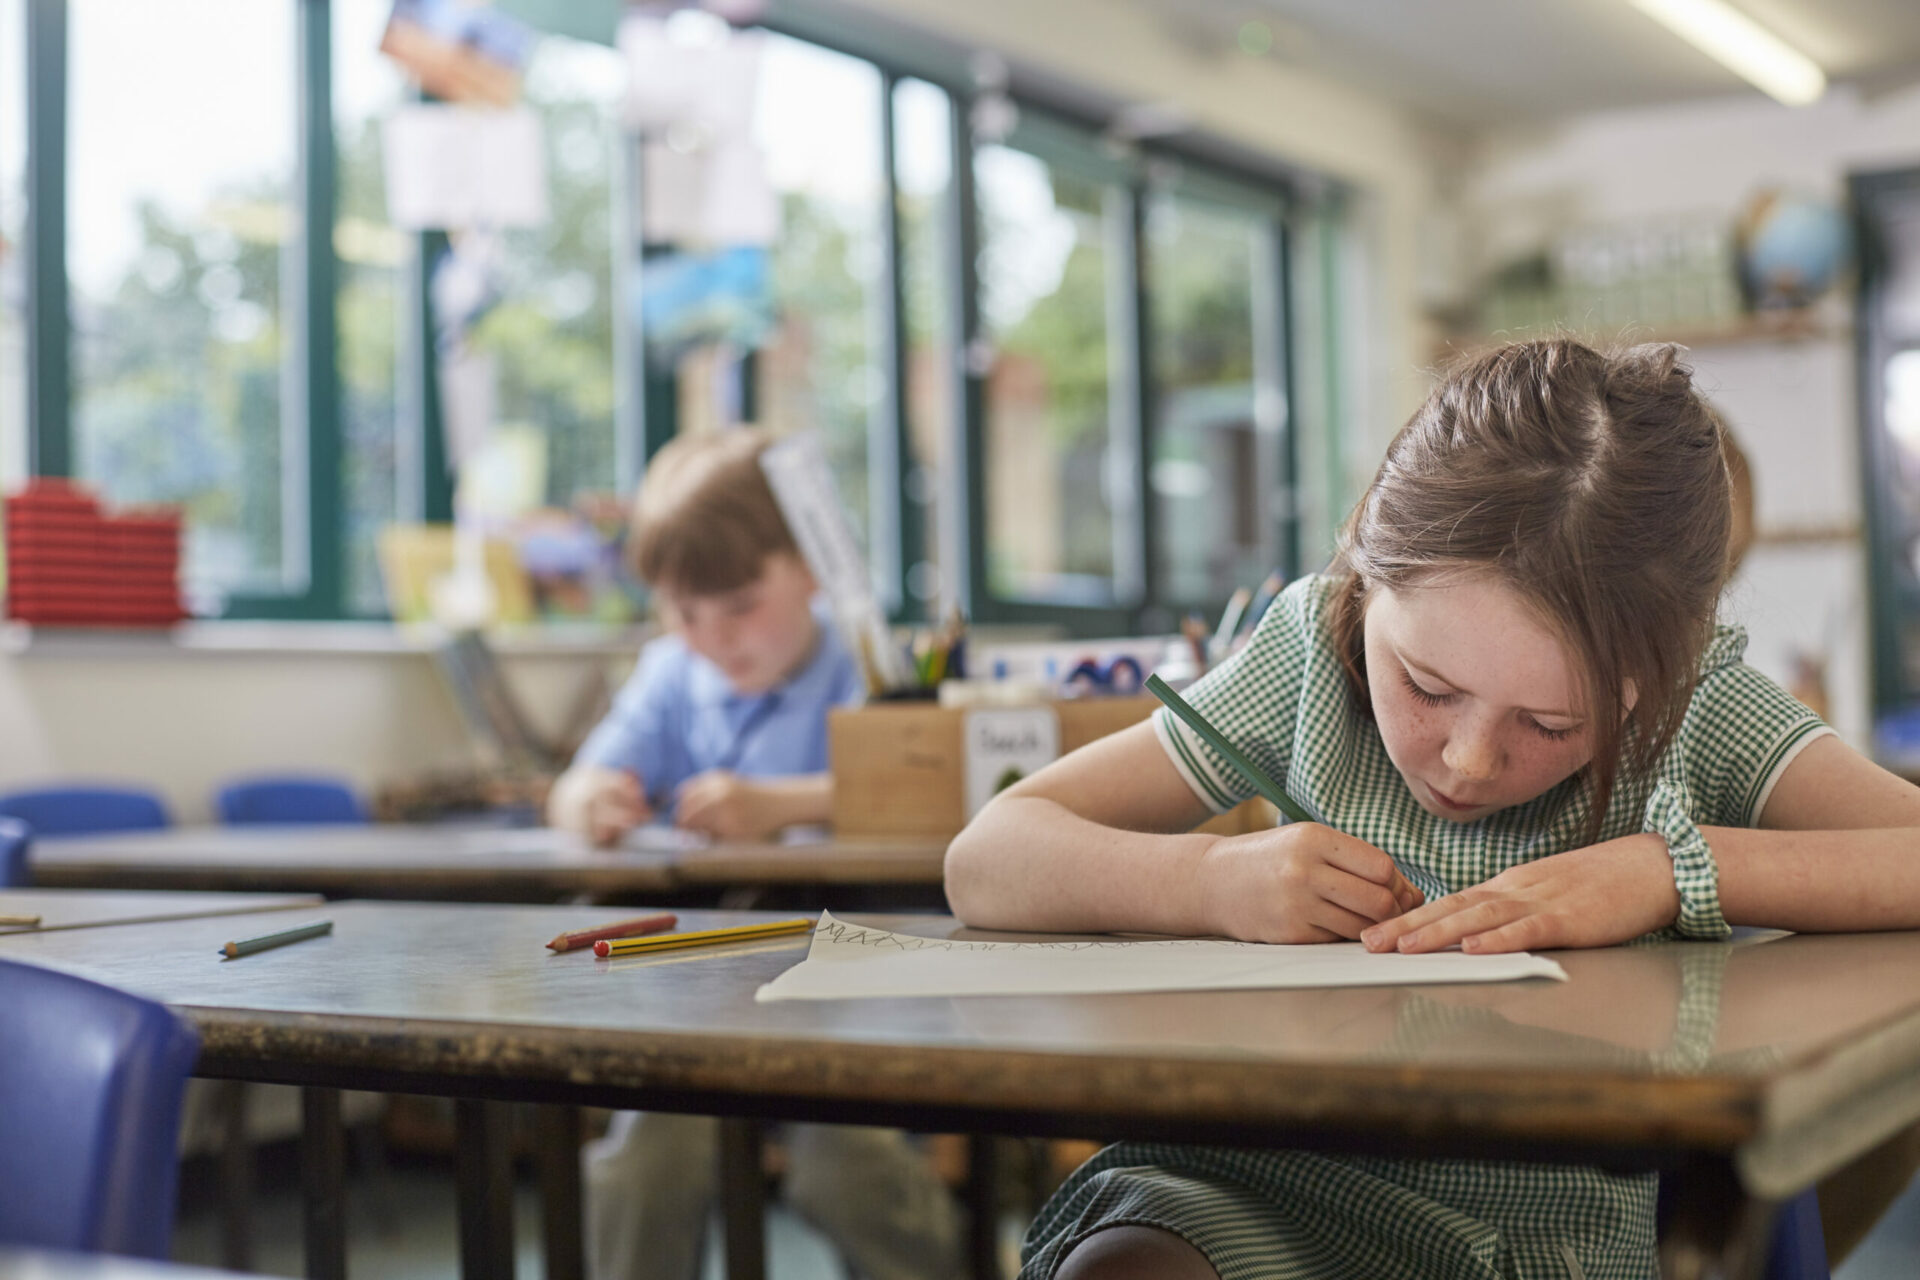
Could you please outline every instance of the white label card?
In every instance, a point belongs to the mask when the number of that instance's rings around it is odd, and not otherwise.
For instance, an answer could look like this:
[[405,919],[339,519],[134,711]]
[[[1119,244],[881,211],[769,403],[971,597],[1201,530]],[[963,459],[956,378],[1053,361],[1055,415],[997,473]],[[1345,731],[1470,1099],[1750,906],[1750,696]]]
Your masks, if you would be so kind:
[[999,791],[1056,759],[1060,753],[1059,717],[1050,706],[970,709],[963,727],[966,786],[966,813],[969,820]]

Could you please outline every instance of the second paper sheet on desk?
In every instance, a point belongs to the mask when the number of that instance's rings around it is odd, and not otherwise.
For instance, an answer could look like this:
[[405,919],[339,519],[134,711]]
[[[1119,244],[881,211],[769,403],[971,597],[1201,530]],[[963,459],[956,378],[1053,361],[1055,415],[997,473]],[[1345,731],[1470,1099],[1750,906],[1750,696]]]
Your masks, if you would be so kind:
[[1063,994],[1487,982],[1537,977],[1566,981],[1565,971],[1552,960],[1524,953],[1486,956],[1452,952],[1412,955],[1367,953],[1359,943],[1272,945],[1219,940],[1083,940],[1052,942],[1009,942],[927,938],[849,924],[823,912],[806,959],[756,991],[756,1001],[866,997]]

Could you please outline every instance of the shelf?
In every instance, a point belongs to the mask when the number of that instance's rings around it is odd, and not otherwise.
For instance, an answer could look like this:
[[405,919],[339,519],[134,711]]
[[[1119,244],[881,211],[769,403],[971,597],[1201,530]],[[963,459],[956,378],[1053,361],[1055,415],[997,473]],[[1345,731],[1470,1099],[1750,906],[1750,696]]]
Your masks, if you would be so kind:
[[1763,528],[1756,531],[1752,545],[1756,547],[1782,547],[1860,543],[1865,535],[1862,526],[1856,522],[1838,522],[1828,524],[1782,525]]
[[1623,325],[1611,333],[1569,326],[1534,330],[1517,330],[1503,334],[1452,334],[1444,336],[1436,346],[1435,359],[1441,362],[1511,342],[1543,337],[1574,337],[1602,348],[1668,341],[1692,350],[1760,344],[1805,344],[1853,340],[1852,323],[1815,312],[1759,312],[1725,325],[1660,327],[1642,324]]

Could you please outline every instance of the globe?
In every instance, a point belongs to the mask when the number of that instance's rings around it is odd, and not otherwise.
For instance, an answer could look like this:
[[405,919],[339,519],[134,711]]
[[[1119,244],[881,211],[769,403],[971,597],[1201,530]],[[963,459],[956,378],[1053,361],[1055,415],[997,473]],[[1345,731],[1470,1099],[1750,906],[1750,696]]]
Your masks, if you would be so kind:
[[1851,236],[1845,216],[1832,204],[1801,194],[1766,189],[1754,197],[1742,212],[1736,228],[1736,250],[1742,288],[1750,310],[1805,307],[1835,285],[1851,256]]

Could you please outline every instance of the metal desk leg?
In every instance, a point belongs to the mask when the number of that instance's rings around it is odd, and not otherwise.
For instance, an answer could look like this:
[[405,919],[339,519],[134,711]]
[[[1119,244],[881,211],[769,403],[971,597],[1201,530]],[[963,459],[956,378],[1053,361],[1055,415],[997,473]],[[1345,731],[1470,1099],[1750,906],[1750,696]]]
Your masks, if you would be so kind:
[[1758,1280],[1763,1275],[1776,1205],[1749,1198],[1728,1161],[1714,1160],[1695,1163],[1671,1175],[1674,1200],[1672,1212],[1659,1242],[1660,1272],[1664,1280]]
[[535,1108],[535,1135],[538,1176],[542,1194],[545,1273],[548,1280],[585,1280],[581,1165],[582,1119],[579,1107],[546,1104]]
[[332,1088],[302,1087],[303,1120],[301,1149],[306,1275],[310,1280],[346,1280],[346,1236],[344,1176],[345,1136],[342,1124],[340,1091]]
[[968,1167],[967,1172],[968,1244],[969,1273],[975,1280],[997,1280],[1001,1279],[997,1226],[1000,1180],[997,1148],[993,1136],[975,1134],[967,1138]]
[[229,1270],[243,1272],[252,1270],[251,1227],[251,1186],[254,1174],[255,1154],[247,1127],[249,1087],[244,1081],[224,1080],[211,1082],[221,1128],[218,1167],[220,1211],[222,1230],[222,1266]]
[[459,1098],[456,1102],[456,1167],[461,1273],[463,1280],[514,1280],[514,1261],[511,1153],[509,1142],[511,1110],[505,1103]]
[[723,1117],[719,1123],[719,1172],[728,1280],[765,1280],[765,1192],[761,1163],[762,1125],[757,1121]]

